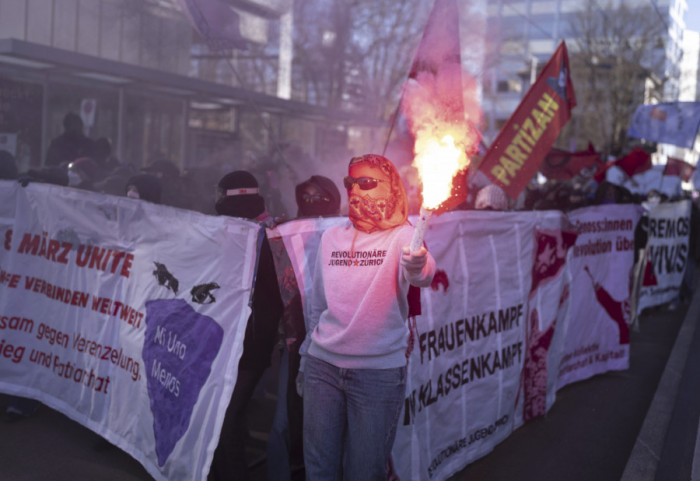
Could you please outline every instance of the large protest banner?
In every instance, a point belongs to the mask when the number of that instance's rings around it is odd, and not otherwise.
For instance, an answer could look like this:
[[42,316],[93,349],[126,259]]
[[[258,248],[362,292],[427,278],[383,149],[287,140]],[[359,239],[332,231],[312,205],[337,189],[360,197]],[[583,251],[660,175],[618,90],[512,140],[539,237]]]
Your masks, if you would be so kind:
[[[247,315],[259,226],[243,220],[208,216],[138,201],[52,186],[0,183],[0,337],[0,391],[39,399],[85,425],[136,457],[156,479],[204,479],[235,379]],[[554,402],[560,371],[573,331],[569,317],[579,289],[572,284],[581,275],[567,254],[575,240],[577,247],[588,245],[585,237],[577,239],[561,211],[499,213],[461,210],[432,219],[425,239],[440,269],[431,289],[421,289],[422,313],[417,319],[417,339],[409,364],[409,384],[393,453],[394,465],[401,479],[443,479],[489,452],[523,422],[545,413]],[[272,245],[281,240],[287,252],[302,300],[306,300],[320,235],[325,229],[348,218],[294,220],[267,231]],[[603,265],[585,265],[614,301],[623,299],[610,286],[625,285],[627,273],[614,268],[600,274]],[[632,206],[601,206],[582,213],[580,224],[627,217]],[[619,331],[603,330],[599,334],[619,340]],[[579,228],[579,236],[592,235],[591,228]],[[620,253],[629,245],[628,229]]]
[[[393,453],[393,465],[401,480],[444,479],[490,451],[524,422],[544,414],[554,403],[557,389],[561,387],[560,367],[567,353],[577,349],[573,339],[582,328],[581,317],[573,321],[569,317],[588,297],[577,294],[593,292],[593,282],[582,273],[572,275],[582,263],[570,266],[572,250],[578,246],[578,258],[589,254],[594,227],[600,222],[624,222],[624,229],[602,228],[602,235],[613,236],[627,270],[619,264],[605,266],[605,259],[587,265],[589,271],[606,279],[603,286],[620,298],[615,288],[627,286],[629,267],[632,261],[630,222],[632,230],[641,210],[635,206],[604,206],[581,210],[573,226],[561,212],[451,212],[431,220],[425,240],[437,262],[438,270],[432,289],[421,289],[422,314],[416,318],[417,340],[409,362],[409,380]],[[308,298],[308,287],[320,236],[327,227],[348,219],[294,220],[267,231],[272,243],[282,240],[297,274],[304,300]],[[596,330],[600,346],[621,342],[617,326],[608,317],[601,322],[608,328]],[[611,364],[599,363],[596,373],[620,368],[611,357]],[[597,316],[609,315],[597,300]],[[573,283],[584,281],[590,284],[576,287]],[[588,305],[579,316],[591,311]]]
[[634,232],[643,210],[640,206],[632,204],[587,207],[569,212],[568,216],[578,234],[576,243],[571,251],[567,266],[568,274],[571,278],[570,310],[563,355],[558,371],[558,388],[610,370],[623,370],[629,368],[630,318],[630,295],[631,279],[634,257]]
[[0,392],[37,399],[84,425],[135,457],[156,480],[205,480],[235,381],[248,315],[252,280],[261,231],[260,225],[243,220],[209,216],[141,201],[49,185],[31,184],[24,188],[6,182],[0,183],[0,234],[3,240],[0,257]]
[[0,242],[3,246],[0,250],[0,286],[4,285],[6,281],[2,273],[1,268],[4,264],[8,254],[8,247],[11,240],[11,232],[14,224],[16,197],[17,191],[20,187],[17,182],[4,180],[0,180]]
[[416,321],[418,332],[416,347],[410,358],[406,401],[400,419],[393,454],[395,468],[401,480],[445,479],[474,460],[488,453],[526,419],[543,413],[553,401],[556,385],[556,367],[558,363],[561,341],[553,339],[554,324],[560,313],[560,304],[565,288],[560,276],[566,257],[566,236],[561,234],[565,216],[556,211],[504,213],[475,212],[451,212],[431,221],[425,240],[439,269],[434,289],[421,289],[422,314]]
[[690,200],[684,200],[679,202],[658,204],[648,213],[648,227],[643,272],[641,279],[641,285],[637,286],[638,293],[637,314],[641,313],[644,308],[661,304],[672,301],[678,296],[687,265],[689,250],[690,218],[691,207]]

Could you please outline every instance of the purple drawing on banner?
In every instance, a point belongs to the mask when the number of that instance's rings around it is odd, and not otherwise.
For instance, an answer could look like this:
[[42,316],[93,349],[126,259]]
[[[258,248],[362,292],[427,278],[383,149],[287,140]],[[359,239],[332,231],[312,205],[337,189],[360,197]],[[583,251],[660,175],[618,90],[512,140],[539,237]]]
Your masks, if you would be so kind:
[[183,299],[146,301],[146,328],[144,345],[142,355],[147,376],[147,387],[151,409],[154,419],[154,433],[157,457],[159,466],[163,466],[179,440],[187,430],[195,403],[203,386],[211,371],[211,365],[221,346],[223,338],[223,329],[212,318],[199,314]]

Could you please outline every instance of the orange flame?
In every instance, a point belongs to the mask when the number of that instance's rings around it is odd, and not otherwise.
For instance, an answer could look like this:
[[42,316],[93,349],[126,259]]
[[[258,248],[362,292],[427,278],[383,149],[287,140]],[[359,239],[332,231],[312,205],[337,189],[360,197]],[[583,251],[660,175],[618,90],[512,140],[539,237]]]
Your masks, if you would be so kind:
[[456,145],[453,136],[445,133],[441,138],[430,136],[420,136],[416,137],[415,150],[416,155],[413,163],[418,171],[422,185],[423,207],[427,209],[435,209],[451,196],[453,178],[457,172],[469,166],[469,160],[465,153],[464,149]]

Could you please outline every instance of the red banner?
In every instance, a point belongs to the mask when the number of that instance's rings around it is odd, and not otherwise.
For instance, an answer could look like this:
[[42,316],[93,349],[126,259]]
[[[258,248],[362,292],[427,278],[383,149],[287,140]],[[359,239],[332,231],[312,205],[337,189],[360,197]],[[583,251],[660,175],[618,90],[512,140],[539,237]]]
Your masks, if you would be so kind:
[[570,74],[568,55],[565,43],[562,41],[538,77],[498,135],[478,168],[503,189],[509,197],[516,198],[535,174],[552,146],[562,128],[570,118],[571,110],[576,104],[575,96]]

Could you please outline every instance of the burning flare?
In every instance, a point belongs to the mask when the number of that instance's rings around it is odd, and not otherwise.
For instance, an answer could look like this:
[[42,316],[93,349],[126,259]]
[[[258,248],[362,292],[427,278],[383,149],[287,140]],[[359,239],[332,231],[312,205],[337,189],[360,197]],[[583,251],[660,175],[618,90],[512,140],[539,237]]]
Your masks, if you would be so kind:
[[423,208],[434,210],[442,203],[450,197],[452,186],[452,180],[456,173],[468,166],[469,161],[463,149],[459,149],[451,135],[446,134],[439,140],[435,137],[422,138],[419,136],[416,140],[414,165],[418,171],[422,184]]

